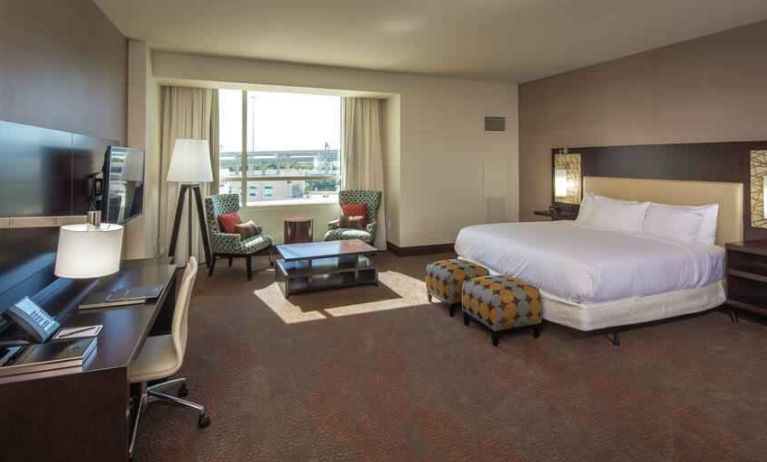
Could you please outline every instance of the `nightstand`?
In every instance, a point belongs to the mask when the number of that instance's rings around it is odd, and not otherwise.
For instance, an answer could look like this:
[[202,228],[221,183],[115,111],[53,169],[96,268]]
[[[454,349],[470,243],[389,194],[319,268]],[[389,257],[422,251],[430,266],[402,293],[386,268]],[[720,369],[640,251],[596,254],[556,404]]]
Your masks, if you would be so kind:
[[555,205],[550,207],[546,210],[539,210],[533,211],[534,215],[550,217],[552,221],[565,220],[576,220],[578,213],[578,206],[565,206]]
[[767,315],[767,241],[747,241],[743,242],[731,243],[726,244],[726,260],[727,304],[732,307],[741,309],[761,315]]

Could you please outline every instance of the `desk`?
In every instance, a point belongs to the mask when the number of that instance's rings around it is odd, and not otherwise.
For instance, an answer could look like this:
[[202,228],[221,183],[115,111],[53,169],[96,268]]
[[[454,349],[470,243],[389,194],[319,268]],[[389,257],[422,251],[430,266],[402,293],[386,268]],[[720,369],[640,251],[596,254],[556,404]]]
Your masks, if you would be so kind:
[[[116,461],[128,460],[128,440],[131,417],[129,411],[130,388],[127,369],[150,333],[169,332],[175,300],[176,269],[167,258],[124,261],[120,272],[82,290],[75,296],[68,292],[43,307],[59,319],[63,327],[103,324],[95,354],[82,372],[66,375],[0,385],[0,460],[45,460]],[[79,301],[92,291],[105,291],[133,286],[165,284],[160,297],[144,304],[84,311],[75,310]],[[16,333],[12,330],[0,336],[0,340],[7,340]]]

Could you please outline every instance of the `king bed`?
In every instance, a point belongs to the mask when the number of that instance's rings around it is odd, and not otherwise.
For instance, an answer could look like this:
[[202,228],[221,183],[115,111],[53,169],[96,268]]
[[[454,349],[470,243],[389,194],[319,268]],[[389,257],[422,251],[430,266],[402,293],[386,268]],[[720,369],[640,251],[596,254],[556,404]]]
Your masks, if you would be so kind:
[[[668,228],[667,234],[635,232],[618,229],[610,223],[583,219],[584,207],[577,221],[490,224],[465,227],[460,231],[454,248],[460,257],[485,267],[492,273],[514,276],[538,288],[542,295],[543,319],[584,331],[588,331],[657,320],[703,311],[721,305],[725,300],[723,242],[742,240],[743,185],[736,183],[592,177],[583,177],[584,197],[607,197],[640,203],[656,202],[655,206],[669,208],[668,204],[683,206],[700,206],[712,203],[718,211],[710,219],[709,239],[681,240],[677,237],[685,232],[683,224],[675,225],[673,217],[659,216],[660,226]],[[627,222],[629,218],[620,216],[621,212],[603,211],[616,220]]]

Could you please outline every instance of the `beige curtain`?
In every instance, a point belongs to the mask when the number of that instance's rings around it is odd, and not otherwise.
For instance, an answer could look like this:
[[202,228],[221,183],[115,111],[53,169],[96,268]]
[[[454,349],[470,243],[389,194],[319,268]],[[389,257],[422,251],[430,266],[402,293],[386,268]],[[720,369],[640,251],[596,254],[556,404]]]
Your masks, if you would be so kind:
[[[384,101],[379,99],[367,98],[344,97],[343,101],[342,172],[342,188],[347,189],[356,189],[384,191],[383,162],[383,141],[382,137],[384,114]],[[378,214],[378,227],[375,247],[384,250],[386,246],[385,206],[382,199]]]
[[[175,87],[163,86],[161,90],[161,164],[160,187],[160,246],[167,254],[179,192],[179,184],[166,181],[174,142],[178,138],[205,139],[209,140],[214,179],[212,184],[203,184],[201,188],[203,198],[210,194],[215,194],[218,189],[219,134],[218,123],[218,91],[214,89]],[[190,254],[187,236],[189,207],[186,203],[182,218],[176,250],[176,263],[180,266],[184,265]],[[196,209],[192,211],[193,227],[193,242],[191,253],[201,261],[205,260],[201,237],[197,216]]]

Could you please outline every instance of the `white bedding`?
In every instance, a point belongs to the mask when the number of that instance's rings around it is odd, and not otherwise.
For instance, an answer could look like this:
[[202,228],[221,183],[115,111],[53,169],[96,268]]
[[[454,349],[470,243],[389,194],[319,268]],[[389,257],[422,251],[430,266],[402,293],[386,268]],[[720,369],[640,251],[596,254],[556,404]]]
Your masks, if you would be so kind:
[[724,251],[721,247],[698,244],[686,244],[638,235],[632,235],[578,224],[568,221],[551,222],[509,223],[471,226],[461,229],[454,247],[459,256],[480,264],[495,272],[515,276],[538,288],[546,295],[572,304],[590,304],[703,287],[719,281],[723,278]]

